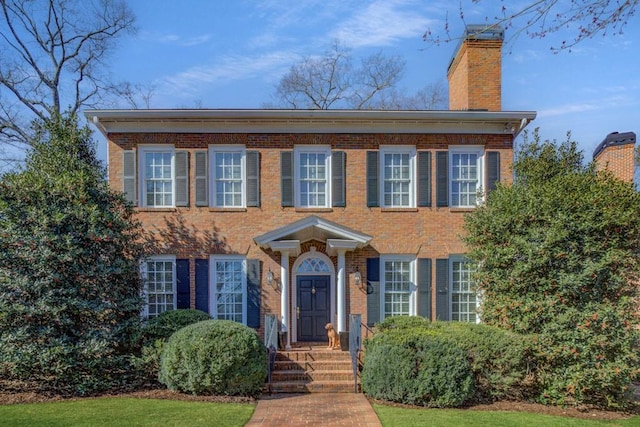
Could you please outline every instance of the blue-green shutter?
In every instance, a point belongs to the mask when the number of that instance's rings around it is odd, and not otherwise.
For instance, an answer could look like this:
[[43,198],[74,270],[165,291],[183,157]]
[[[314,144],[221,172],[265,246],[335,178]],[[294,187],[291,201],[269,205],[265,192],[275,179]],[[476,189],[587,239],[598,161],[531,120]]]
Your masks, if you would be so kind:
[[281,206],[286,207],[290,207],[294,206],[294,181],[293,158],[293,151],[282,151],[280,164],[281,168]]
[[332,169],[331,171],[332,175],[332,182],[331,186],[332,196],[332,207],[346,207],[346,153],[343,151],[333,151],[331,155]]
[[186,151],[175,151],[175,206],[185,207],[189,205],[189,153]]
[[209,305],[209,259],[195,259],[195,272],[196,304],[196,309],[203,311],[210,314]]
[[380,321],[380,258],[367,258],[367,270],[366,274],[367,284],[367,325],[371,326]]
[[418,261],[418,315],[431,320],[431,259],[425,258],[420,258]]
[[419,207],[431,207],[431,152],[425,151],[419,151],[418,154],[418,184],[417,182],[418,204]]
[[449,305],[450,307],[449,277],[449,259],[436,259],[436,320],[443,320],[447,321],[450,320]]
[[189,268],[189,259],[176,259],[176,265],[177,305],[177,309],[186,309],[190,308],[190,291]]
[[436,154],[436,207],[445,207],[449,205],[448,198],[449,188],[448,165],[448,152],[444,151],[438,151]]
[[486,153],[487,159],[487,192],[495,190],[497,182],[500,181],[500,152],[494,151],[490,151]]
[[123,190],[126,200],[133,204],[135,207],[138,204],[136,186],[136,153],[132,150],[127,150],[123,152],[123,173],[122,177],[123,181]]
[[379,197],[379,151],[368,151],[366,154],[366,183],[367,207],[376,207],[380,206]]
[[261,292],[260,283],[261,272],[260,269],[261,265],[260,260],[254,259],[249,259],[247,262],[247,326],[254,328],[260,328],[260,322]]
[[247,190],[246,203],[248,207],[260,207],[260,153],[257,151],[246,151],[246,186]]

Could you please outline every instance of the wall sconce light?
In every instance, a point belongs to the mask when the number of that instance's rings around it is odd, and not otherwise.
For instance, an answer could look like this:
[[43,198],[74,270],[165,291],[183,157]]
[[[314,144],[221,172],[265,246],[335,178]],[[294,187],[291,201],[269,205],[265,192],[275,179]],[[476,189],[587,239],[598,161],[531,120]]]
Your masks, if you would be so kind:
[[273,287],[275,289],[274,290],[278,291],[280,287],[278,282],[275,278],[273,273],[269,267],[266,277],[267,283],[268,285]]
[[356,267],[356,271],[354,273],[354,284],[359,287],[362,287],[362,283],[363,283],[362,277],[358,267]]

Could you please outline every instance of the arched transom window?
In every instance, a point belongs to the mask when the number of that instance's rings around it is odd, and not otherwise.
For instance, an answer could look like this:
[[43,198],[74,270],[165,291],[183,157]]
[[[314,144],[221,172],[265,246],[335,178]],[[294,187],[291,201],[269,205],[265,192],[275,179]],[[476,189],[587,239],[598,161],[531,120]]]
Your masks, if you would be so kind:
[[331,271],[329,267],[325,261],[320,258],[316,257],[312,257],[306,259],[302,261],[298,268],[297,273],[330,273]]

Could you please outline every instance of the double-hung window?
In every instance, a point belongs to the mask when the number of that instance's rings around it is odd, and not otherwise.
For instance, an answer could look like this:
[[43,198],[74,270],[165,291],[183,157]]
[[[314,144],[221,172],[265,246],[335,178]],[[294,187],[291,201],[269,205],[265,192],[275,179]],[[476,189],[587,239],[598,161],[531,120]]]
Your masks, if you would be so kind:
[[451,320],[455,321],[470,322],[474,323],[478,321],[477,310],[478,299],[474,283],[472,279],[473,270],[470,262],[461,258],[459,259],[453,258],[450,260],[451,296]]
[[144,295],[146,300],[145,317],[151,318],[157,316],[163,312],[176,309],[176,262],[175,257],[167,256],[152,257],[143,264],[143,274],[145,286],[145,291]]
[[395,257],[381,257],[381,275],[382,279],[381,288],[382,289],[381,296],[383,300],[381,302],[383,319],[390,316],[407,315],[415,315],[415,292],[416,288],[415,283],[415,259],[410,257],[405,257],[401,256]]
[[482,148],[467,147],[452,147],[449,151],[450,200],[453,207],[475,207],[478,202],[477,197],[482,188],[483,180],[483,152]]
[[315,146],[302,146],[296,148],[295,152],[296,196],[296,206],[306,208],[326,208],[331,207],[331,151],[329,147]]
[[211,287],[210,312],[214,318],[219,319],[231,320],[241,323],[246,324],[247,320],[247,263],[245,257],[231,256],[212,256],[210,261],[211,269]]
[[142,205],[146,207],[175,207],[174,162],[175,153],[173,147],[150,147],[140,147],[140,157],[142,176],[141,183]]
[[380,165],[380,175],[382,179],[381,192],[382,207],[400,207],[407,208],[416,206],[415,199],[415,162],[416,152],[414,147],[382,147],[380,151],[381,160]]
[[214,201],[214,206],[219,207],[241,208],[246,206],[245,160],[245,153],[244,148],[240,148],[236,147],[214,147],[211,151],[213,170],[212,200]]

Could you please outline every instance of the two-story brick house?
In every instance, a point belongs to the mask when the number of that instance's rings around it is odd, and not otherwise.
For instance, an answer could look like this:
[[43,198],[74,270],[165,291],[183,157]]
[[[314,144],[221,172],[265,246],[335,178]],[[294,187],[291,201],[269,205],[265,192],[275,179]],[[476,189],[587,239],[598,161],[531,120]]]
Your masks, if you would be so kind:
[[460,238],[464,213],[476,207],[478,195],[491,190],[498,180],[510,181],[514,139],[536,114],[528,111],[501,111],[501,31],[462,40],[449,66],[450,111],[290,110],[92,110],[84,113],[107,138],[109,182],[114,189],[123,190],[134,205],[144,226],[157,232],[165,242],[163,251],[145,262],[147,310],[149,317],[174,308],[200,308],[216,318],[232,319],[260,329],[265,314],[277,314],[287,335],[287,343],[325,340],[324,324],[332,321],[339,331],[348,331],[348,314],[360,312],[368,325],[389,316],[405,314],[450,320],[476,321],[476,298]]

